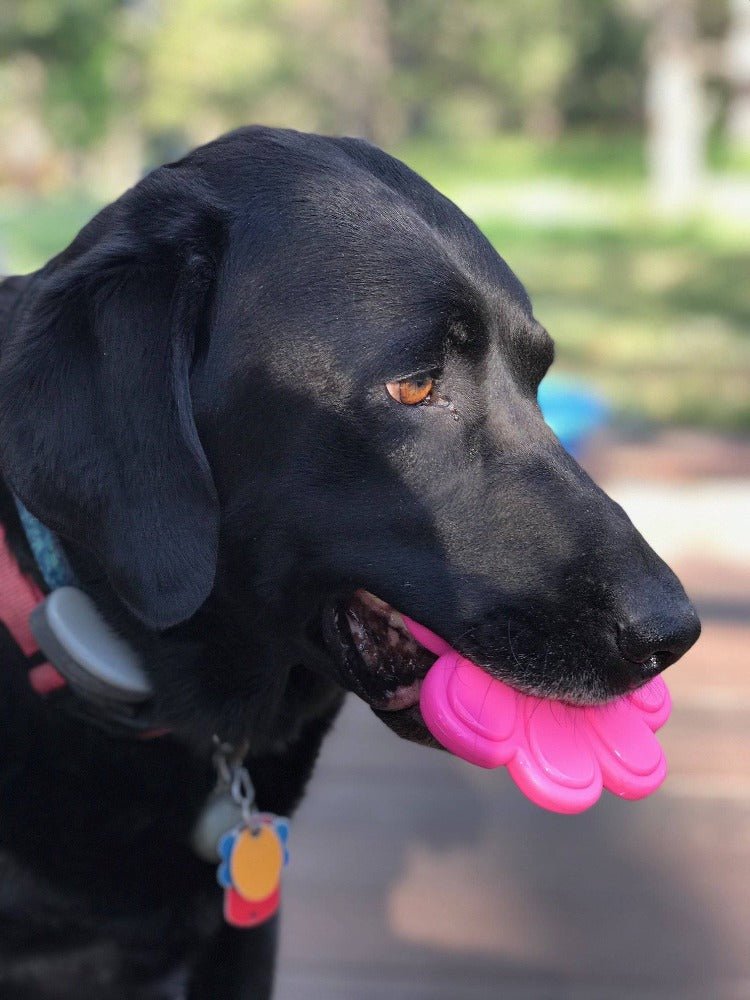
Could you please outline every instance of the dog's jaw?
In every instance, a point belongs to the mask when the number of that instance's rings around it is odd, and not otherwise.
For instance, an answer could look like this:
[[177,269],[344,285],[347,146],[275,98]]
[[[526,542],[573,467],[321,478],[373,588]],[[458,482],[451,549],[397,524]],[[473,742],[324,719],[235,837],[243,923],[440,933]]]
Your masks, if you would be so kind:
[[340,683],[356,694],[380,714],[417,713],[421,684],[435,657],[414,640],[397,611],[380,599],[364,590],[358,590],[347,599],[327,608],[323,617],[323,635],[327,648],[335,660]]

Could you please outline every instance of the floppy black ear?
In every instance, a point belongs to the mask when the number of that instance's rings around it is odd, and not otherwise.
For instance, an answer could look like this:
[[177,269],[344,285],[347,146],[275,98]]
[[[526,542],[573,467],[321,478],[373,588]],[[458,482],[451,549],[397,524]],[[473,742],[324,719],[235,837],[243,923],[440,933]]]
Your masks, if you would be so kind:
[[92,550],[119,596],[142,621],[153,628],[165,628],[189,618],[209,595],[215,575],[218,539],[218,503],[211,472],[196,431],[188,386],[194,338],[205,316],[223,231],[221,213],[194,181],[169,168],[160,168],[89,222],[67,250],[38,273],[3,341],[0,362],[0,452],[3,473],[24,504],[48,527]]

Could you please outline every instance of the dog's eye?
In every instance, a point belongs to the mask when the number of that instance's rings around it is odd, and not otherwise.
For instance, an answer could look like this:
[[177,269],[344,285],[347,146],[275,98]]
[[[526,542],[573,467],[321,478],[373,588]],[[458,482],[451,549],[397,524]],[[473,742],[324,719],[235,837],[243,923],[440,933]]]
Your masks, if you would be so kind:
[[395,400],[403,404],[413,406],[427,401],[434,387],[434,379],[428,376],[412,378],[387,383],[386,388],[390,396]]

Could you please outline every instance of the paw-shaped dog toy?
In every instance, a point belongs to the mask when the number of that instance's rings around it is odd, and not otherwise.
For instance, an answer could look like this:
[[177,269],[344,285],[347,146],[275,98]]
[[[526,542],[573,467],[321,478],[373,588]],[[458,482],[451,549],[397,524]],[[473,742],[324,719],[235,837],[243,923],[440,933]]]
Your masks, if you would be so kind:
[[444,747],[465,760],[486,768],[505,766],[520,789],[533,802],[552,811],[573,814],[587,809],[599,799],[603,788],[625,799],[639,799],[652,793],[662,784],[667,772],[666,758],[654,734],[667,720],[672,704],[664,681],[657,676],[641,688],[610,703],[587,708],[525,695],[493,678],[423,626],[403,618],[415,639],[438,656],[422,683],[419,706],[427,728]]

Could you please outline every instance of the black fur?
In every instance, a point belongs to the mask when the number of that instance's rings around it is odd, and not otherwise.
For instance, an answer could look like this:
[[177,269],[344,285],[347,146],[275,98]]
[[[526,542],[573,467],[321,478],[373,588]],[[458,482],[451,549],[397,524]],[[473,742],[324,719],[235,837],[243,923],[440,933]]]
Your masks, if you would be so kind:
[[[116,741],[33,696],[6,635],[0,722],[1,997],[265,997],[272,975],[274,927],[243,933],[222,929],[214,870],[190,853],[188,833],[211,785],[211,737],[250,742],[249,763],[261,808],[289,814],[303,793],[322,739],[354,674],[330,635],[338,606],[362,587],[429,626],[495,674],[527,690],[590,702],[627,690],[678,657],[697,637],[698,621],[679,584],[615,506],[560,447],[541,419],[534,395],[553,353],[521,284],[469,219],[405,166],[364,142],[255,128],[232,133],[153,173],[94,218],[66,250],[34,275],[0,285],[0,462],[6,482],[64,541],[81,581],[111,622],[140,650],[155,685],[154,713],[174,734],[149,743]],[[428,406],[402,407],[385,392],[384,383],[427,371],[437,380]],[[23,568],[31,565],[6,488],[0,513]],[[394,713],[385,721],[412,738],[426,739],[420,725]]]

